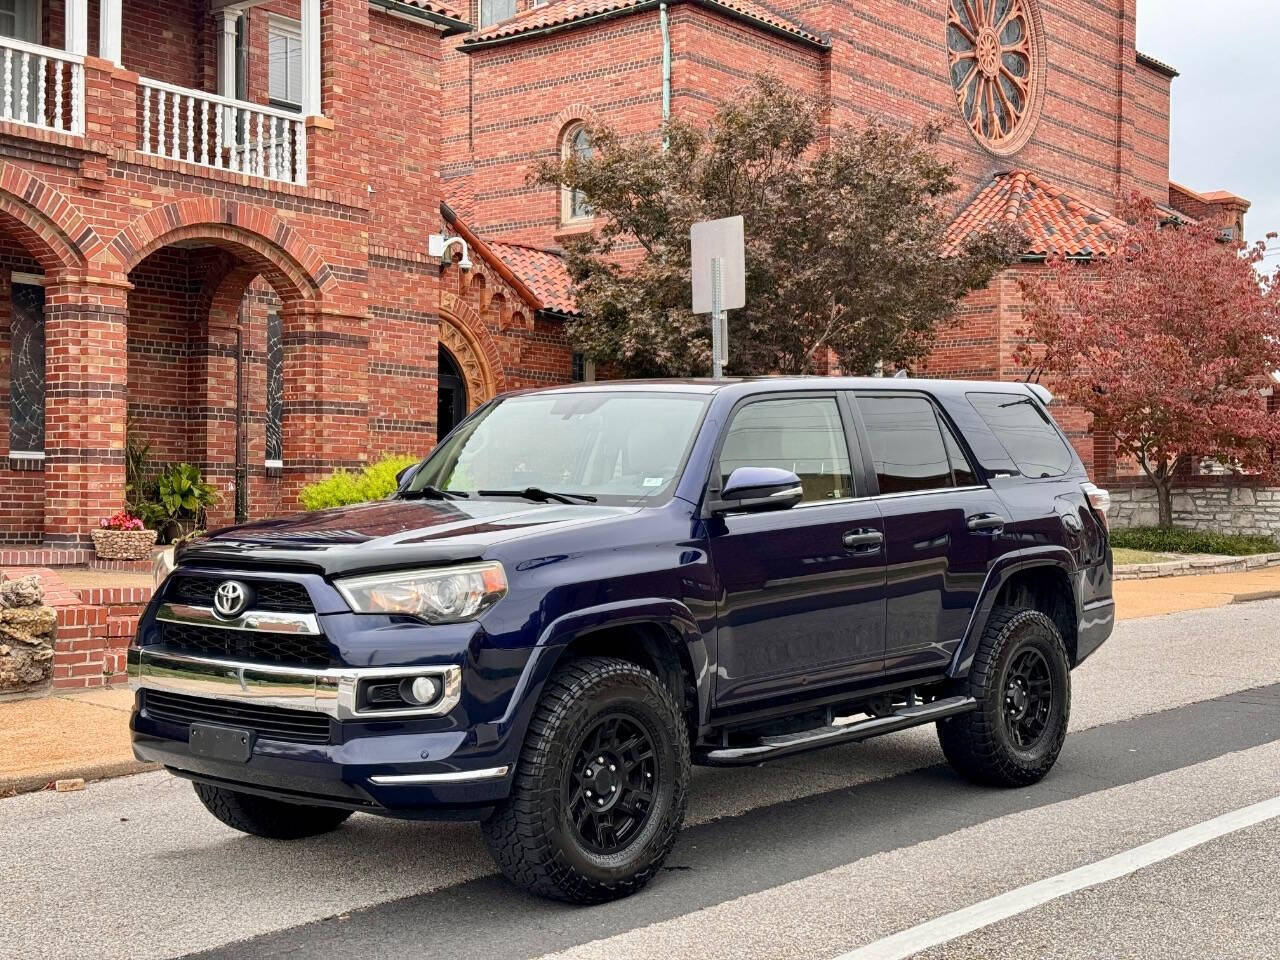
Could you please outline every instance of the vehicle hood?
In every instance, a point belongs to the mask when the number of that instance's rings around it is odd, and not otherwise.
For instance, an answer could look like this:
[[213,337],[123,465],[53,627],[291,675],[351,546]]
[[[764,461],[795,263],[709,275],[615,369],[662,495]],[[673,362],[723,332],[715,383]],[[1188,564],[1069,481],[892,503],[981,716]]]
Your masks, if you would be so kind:
[[432,564],[477,559],[491,545],[555,528],[597,522],[633,513],[639,508],[529,502],[501,499],[469,501],[386,500],[259,521],[215,531],[181,550],[177,556],[182,565],[206,562],[313,568],[328,574],[380,569],[410,563]]

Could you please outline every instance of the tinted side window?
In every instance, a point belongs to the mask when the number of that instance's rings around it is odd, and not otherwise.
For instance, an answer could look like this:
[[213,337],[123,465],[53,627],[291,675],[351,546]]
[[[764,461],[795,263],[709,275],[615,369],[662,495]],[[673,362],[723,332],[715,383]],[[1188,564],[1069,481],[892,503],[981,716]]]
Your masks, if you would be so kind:
[[1071,453],[1045,412],[1031,397],[1010,393],[970,393],[966,396],[986,422],[1024,476],[1031,478],[1055,477],[1064,474],[1072,465]]
[[937,418],[931,403],[923,397],[907,396],[859,395],[858,403],[868,434],[868,439],[881,495],[947,488],[954,485],[950,461]]
[[977,476],[954,434],[948,425],[939,417],[945,445],[949,457],[954,485],[961,487],[974,486],[978,484]]
[[754,402],[740,409],[731,423],[721,453],[720,463],[721,483],[725,484],[734,469],[743,466],[775,467],[792,471],[801,478],[805,502],[849,497],[853,494],[849,455],[839,412],[834,398],[800,397]]

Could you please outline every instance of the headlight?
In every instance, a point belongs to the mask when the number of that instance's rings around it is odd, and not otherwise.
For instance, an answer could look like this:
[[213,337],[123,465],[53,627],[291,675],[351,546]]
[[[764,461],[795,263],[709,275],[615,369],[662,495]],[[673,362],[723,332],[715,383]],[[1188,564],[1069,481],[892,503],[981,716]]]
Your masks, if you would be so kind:
[[463,566],[380,574],[343,579],[335,582],[337,588],[355,612],[402,614],[412,615],[433,623],[450,623],[473,619],[504,596],[507,591],[507,581],[502,567],[497,561]]
[[153,586],[156,591],[175,567],[174,548],[171,546],[155,554],[153,560]]

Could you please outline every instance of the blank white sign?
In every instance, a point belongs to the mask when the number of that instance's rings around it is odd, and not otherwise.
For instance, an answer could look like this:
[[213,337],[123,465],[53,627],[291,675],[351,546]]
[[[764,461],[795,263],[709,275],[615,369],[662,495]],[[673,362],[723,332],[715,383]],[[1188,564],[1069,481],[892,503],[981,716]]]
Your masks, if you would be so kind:
[[692,277],[692,309],[694,313],[708,313],[712,311],[712,260],[718,257],[721,261],[721,309],[730,310],[745,306],[744,224],[742,215],[722,219],[694,223],[691,228]]

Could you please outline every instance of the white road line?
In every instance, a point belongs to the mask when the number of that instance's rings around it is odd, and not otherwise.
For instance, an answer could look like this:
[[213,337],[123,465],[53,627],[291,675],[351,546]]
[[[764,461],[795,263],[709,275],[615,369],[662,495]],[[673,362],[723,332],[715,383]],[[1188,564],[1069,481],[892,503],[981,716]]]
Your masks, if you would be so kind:
[[834,960],[903,960],[915,954],[1029,910],[1076,891],[1125,876],[1225,835],[1280,816],[1280,796],[1221,815],[1096,862],[1005,893],[892,935],[842,955]]

